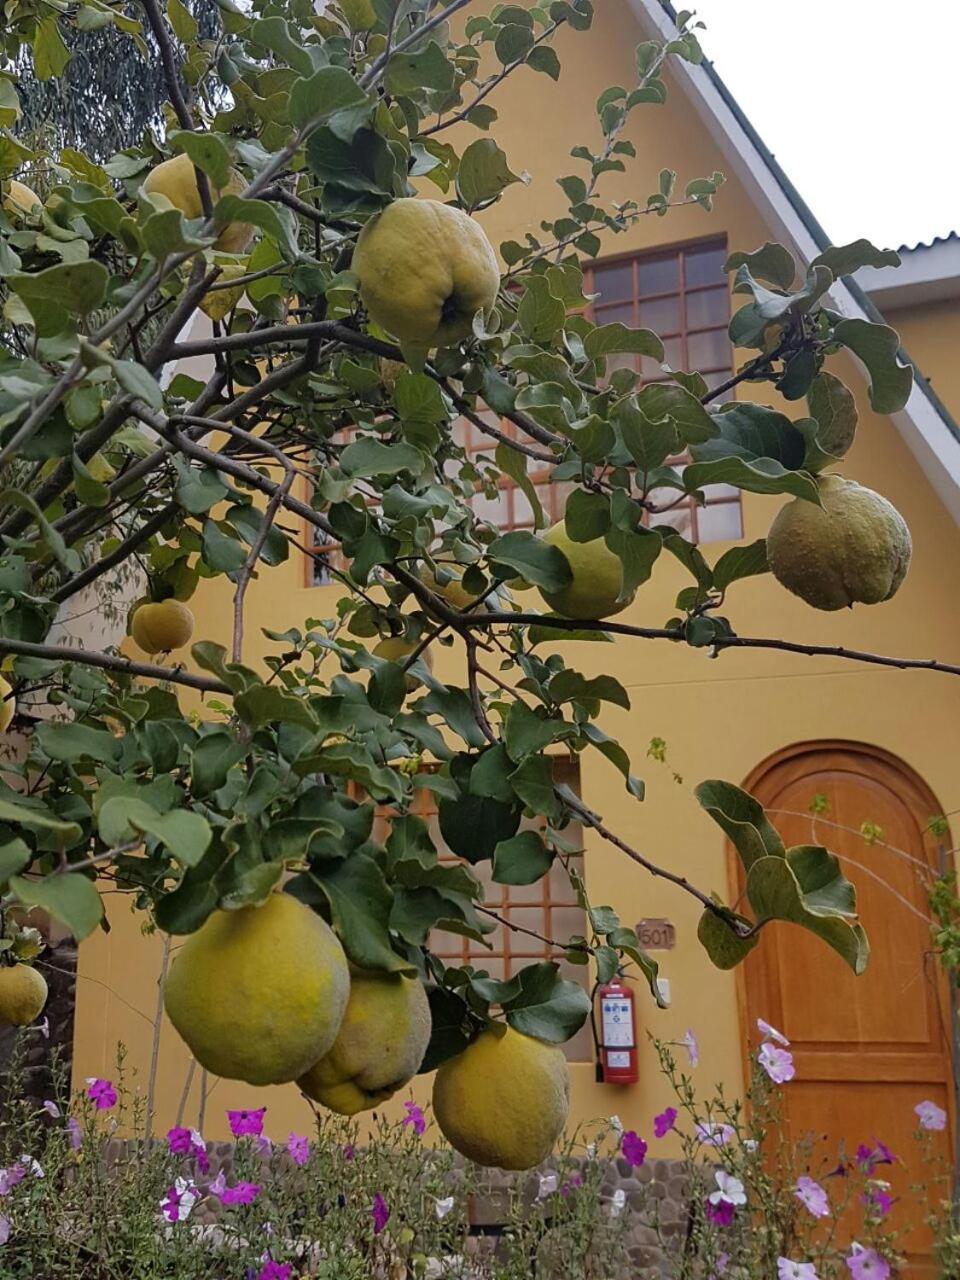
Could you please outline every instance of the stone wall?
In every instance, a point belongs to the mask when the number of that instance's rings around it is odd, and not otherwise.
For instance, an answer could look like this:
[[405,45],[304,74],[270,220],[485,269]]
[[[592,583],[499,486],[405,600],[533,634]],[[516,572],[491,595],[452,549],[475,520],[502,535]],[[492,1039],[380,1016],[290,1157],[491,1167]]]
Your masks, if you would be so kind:
[[[71,939],[65,939],[56,945],[48,946],[36,961],[38,970],[45,978],[49,991],[47,1003],[40,1019],[22,1033],[25,1047],[25,1078],[23,1082],[23,1095],[39,1102],[54,1096],[53,1062],[58,1062],[57,1074],[69,1090],[73,1041],[75,997],[77,977],[77,949]],[[0,1077],[9,1069],[11,1053],[19,1029],[0,1025]]]

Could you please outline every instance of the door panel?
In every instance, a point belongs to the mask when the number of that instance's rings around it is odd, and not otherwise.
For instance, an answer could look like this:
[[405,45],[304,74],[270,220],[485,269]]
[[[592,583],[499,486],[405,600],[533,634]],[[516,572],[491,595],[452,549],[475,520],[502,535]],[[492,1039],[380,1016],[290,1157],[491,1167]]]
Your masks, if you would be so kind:
[[[851,744],[807,744],[791,750],[758,771],[747,783],[788,845],[823,843],[839,856],[844,874],[856,885],[859,914],[872,945],[869,966],[859,978],[819,940],[792,925],[776,924],[765,929],[761,945],[747,957],[742,970],[744,1006],[752,1041],[758,1016],[778,1026],[792,1042],[798,1075],[783,1091],[786,1127],[793,1138],[812,1133],[826,1138],[821,1150],[854,1152],[859,1144],[881,1139],[896,1152],[902,1162],[882,1174],[908,1205],[893,1214],[912,1259],[907,1275],[924,1276],[929,1239],[910,1207],[909,1185],[920,1178],[913,1107],[927,1097],[950,1111],[952,1097],[945,984],[932,951],[924,884],[939,855],[925,832],[929,819],[941,811],[933,795],[901,764],[880,751]],[[883,832],[873,844],[860,833],[873,827]],[[852,1209],[846,1230],[856,1235],[856,1212]],[[821,815],[810,812],[816,797]],[[947,1135],[943,1135],[942,1151],[948,1153]],[[738,891],[743,888],[738,864]]]

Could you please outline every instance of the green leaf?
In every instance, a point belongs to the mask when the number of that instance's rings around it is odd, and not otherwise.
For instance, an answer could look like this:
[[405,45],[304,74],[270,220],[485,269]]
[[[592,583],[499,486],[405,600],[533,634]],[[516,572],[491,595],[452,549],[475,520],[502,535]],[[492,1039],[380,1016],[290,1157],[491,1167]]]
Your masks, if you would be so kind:
[[218,730],[201,738],[190,753],[191,788],[193,795],[203,797],[221,788],[226,781],[229,772],[247,753],[248,748],[226,730]]
[[71,845],[81,836],[81,829],[77,823],[56,818],[43,806],[18,802],[2,799],[0,803],[0,822],[7,823],[32,829],[48,830],[60,837],[64,848]]
[[[759,944],[760,937],[758,932],[747,938],[740,937],[726,921],[709,909],[704,909],[697,930],[698,938],[713,964],[721,970],[729,970],[735,967]],[[741,916],[736,916],[743,923],[749,925],[754,923]]]
[[548,1043],[562,1043],[570,1039],[583,1025],[590,1013],[591,1008],[589,996],[579,984],[559,979],[559,966],[553,962],[543,962],[520,970],[516,975],[521,985],[521,993],[503,1005],[507,1023],[517,1031]]
[[537,488],[528,475],[526,458],[506,443],[499,443],[496,448],[495,459],[497,467],[515,481],[529,502],[534,516],[535,527],[539,530],[545,525],[546,521]]
[[666,416],[657,421],[651,420],[630,400],[625,400],[615,407],[611,419],[619,430],[625,444],[637,467],[644,473],[649,473],[662,465],[668,457],[680,452],[679,438],[673,420]]
[[535,755],[526,758],[510,776],[510,781],[515,793],[532,812],[545,817],[548,822],[555,823],[560,821],[563,813],[563,808],[554,784],[552,762],[547,756]]
[[563,302],[553,296],[546,280],[539,275],[527,279],[525,290],[518,309],[517,317],[520,328],[524,334],[535,342],[548,343],[553,339],[562,327],[565,316],[565,308]]
[[782,839],[767,818],[760,803],[746,792],[732,784],[719,780],[707,780],[698,785],[695,790],[696,799],[726,834],[737,850],[744,867],[748,871],[757,860],[770,856],[782,859],[787,856]]
[[537,832],[528,830],[496,845],[494,852],[492,878],[498,884],[524,885],[533,884],[546,875],[553,863],[554,855]]
[[602,675],[590,678],[584,676],[579,672],[568,668],[559,672],[550,680],[549,689],[551,698],[559,703],[570,701],[608,701],[625,709],[630,710],[630,702],[628,694],[619,681],[611,675]]
[[458,688],[434,689],[416,704],[416,710],[421,713],[438,715],[468,744],[475,747],[482,747],[486,745],[486,739],[477,723],[470,697],[465,690]]
[[175,150],[186,154],[197,168],[204,172],[210,178],[215,192],[224,189],[228,184],[231,174],[230,154],[220,136],[210,133],[202,133],[189,130],[175,130],[169,134],[170,141]]
[[141,834],[151,835],[167,848],[172,856],[185,867],[197,866],[213,839],[210,824],[198,813],[183,809],[174,809],[160,815],[150,804],[138,798],[119,795],[106,801],[98,815],[98,827],[102,840],[109,846],[118,846],[129,842]]
[[879,414],[892,414],[900,411],[908,400],[913,382],[913,369],[898,360],[899,338],[895,330],[888,326],[859,319],[844,319],[834,327],[834,338],[854,353],[866,367],[870,378],[869,398],[872,408]]
[[470,143],[461,156],[456,178],[457,195],[462,205],[469,211],[486,204],[497,198],[505,188],[521,179],[509,169],[505,154],[492,138],[482,138]]
[[284,692],[275,686],[257,685],[238,695],[233,704],[238,716],[255,731],[271,723],[300,725],[314,731],[318,728],[318,721],[308,702],[303,699]]
[[199,29],[197,21],[186,7],[182,0],[167,0],[167,13],[170,24],[174,32],[181,43],[188,47],[196,40]]
[[388,928],[393,895],[377,862],[367,854],[358,852],[341,862],[316,870],[311,877],[323,892],[328,902],[336,931],[350,960],[364,969],[411,973],[414,967],[395,953],[390,943]]
[[611,527],[605,535],[605,543],[621,560],[623,578],[620,599],[629,599],[640,585],[649,579],[654,564],[665,544],[659,533],[654,530],[638,529],[634,531]]
[[518,830],[521,810],[514,804],[505,804],[487,797],[461,794],[456,800],[441,799],[438,816],[441,835],[452,852],[473,864],[492,857],[496,847],[500,842],[511,838]]
[[569,496],[564,511],[564,521],[566,533],[573,543],[587,543],[604,536],[610,526],[610,508],[609,499],[604,495],[576,488]]
[[644,355],[661,362],[664,358],[663,342],[652,330],[630,328],[619,322],[615,322],[590,329],[585,336],[583,345],[588,358],[593,360],[612,353],[631,353]]
[[683,387],[672,383],[647,385],[637,396],[637,405],[648,420],[655,421],[666,418],[672,422],[682,443],[686,445],[701,444],[717,434],[717,428],[713,419],[706,409],[694,395]]
[[33,58],[33,68],[38,80],[42,81],[61,76],[70,58],[70,53],[62,38],[56,16],[48,15],[37,25],[32,44]]
[[729,484],[747,491],[764,494],[788,494],[814,502],[818,502],[818,490],[815,478],[804,471],[787,470],[777,461],[762,457],[751,460],[737,455],[710,461],[690,463],[684,470],[683,479],[688,492],[701,489],[709,484]]
[[121,743],[111,732],[72,722],[46,722],[38,724],[35,731],[36,739],[43,753],[51,759],[74,764],[82,760],[92,760],[104,763],[114,762],[120,757]]
[[510,758],[504,745],[495,744],[482,753],[470,771],[469,790],[471,794],[492,798],[513,806],[515,797],[509,782],[509,775],[515,766],[515,762]]
[[343,471],[349,476],[356,478],[389,477],[407,471],[418,475],[424,467],[424,455],[413,445],[403,442],[388,445],[369,437],[363,437],[347,446],[341,455],[340,464]]
[[203,560],[209,567],[219,573],[235,573],[243,567],[247,558],[247,551],[237,538],[224,533],[219,524],[210,518],[204,522],[202,538]]
[[[31,861],[34,855],[28,845],[22,840],[17,837],[0,845],[0,886],[4,886],[11,876],[20,873]],[[76,835],[80,834],[79,828],[76,828]]]
[[713,569],[713,585],[717,590],[724,591],[735,581],[769,572],[766,549],[766,540],[762,538],[748,545],[733,547],[722,555]]
[[393,55],[388,62],[384,78],[384,83],[388,93],[395,96],[417,95],[419,90],[428,89],[439,91],[447,91],[453,88],[456,76],[453,64],[449,61],[440,45],[431,39],[427,44],[413,51]]
[[[264,513],[252,504],[238,504],[229,508],[224,514],[225,519],[244,539],[251,548],[261,535],[264,522]],[[272,567],[285,562],[289,555],[289,545],[286,537],[279,527],[272,525],[268,527],[258,559]]]
[[323,123],[339,112],[357,107],[367,102],[367,95],[353,76],[344,68],[336,66],[324,66],[310,76],[298,79],[293,85],[290,92],[290,121],[298,129]]
[[33,273],[17,273],[9,277],[9,287],[21,297],[33,314],[36,305],[53,301],[72,314],[83,316],[100,307],[104,299],[109,273],[102,263],[92,260],[73,263],[61,263]]
[[533,708],[522,702],[515,702],[510,707],[505,720],[505,748],[511,759],[518,763],[528,756],[541,751],[559,738],[570,734],[572,726],[559,719],[551,719],[542,708]]
[[526,60],[526,64],[535,70],[548,75],[555,81],[559,80],[561,69],[560,61],[555,51],[549,45],[539,45],[531,50]]
[[[518,573],[526,582],[549,591],[560,591],[572,582],[572,572],[566,557],[555,547],[528,531],[511,531],[494,540],[488,548],[488,556],[498,576],[506,578]],[[503,567],[512,572],[502,572]]]
[[825,370],[812,381],[807,397],[811,418],[797,423],[797,428],[805,438],[804,469],[817,472],[835,460],[844,457],[853,443],[858,422],[858,412],[854,396],[841,380]]
[[627,752],[619,743],[610,737],[594,724],[586,723],[580,726],[580,733],[619,770],[625,780],[627,791],[640,801],[644,800],[645,788],[643,781],[633,775],[630,770],[630,760]]
[[785,291],[789,291],[793,286],[796,276],[796,263],[791,253],[781,244],[774,242],[766,242],[761,248],[750,253],[736,252],[729,256],[724,266],[725,273],[734,273],[745,263],[755,278],[764,280]]
[[881,268],[901,266],[901,260],[899,254],[893,250],[879,250],[867,239],[859,239],[844,246],[831,246],[813,259],[811,265],[822,264],[832,272],[835,278],[839,278],[852,275],[863,267]]
[[78,942],[91,934],[103,917],[102,901],[93,882],[80,874],[57,873],[38,881],[30,881],[18,876],[11,877],[10,892],[24,906],[41,908],[67,927]]

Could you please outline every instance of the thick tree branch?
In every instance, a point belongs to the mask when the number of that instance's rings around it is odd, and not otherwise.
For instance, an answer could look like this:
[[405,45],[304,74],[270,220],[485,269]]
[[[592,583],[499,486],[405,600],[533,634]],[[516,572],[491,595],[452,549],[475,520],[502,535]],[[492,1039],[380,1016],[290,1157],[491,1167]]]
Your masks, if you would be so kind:
[[40,644],[0,636],[0,655],[10,654],[76,663],[140,677],[179,684],[205,692],[222,693],[232,696],[233,692],[228,686],[213,678],[190,673],[179,667],[162,667],[134,661],[121,656],[57,645]]
[[232,660],[238,664],[242,658],[244,607],[245,595],[259,557],[273,524],[278,511],[288,493],[296,474],[293,466],[288,466],[284,480],[270,499],[263,514],[262,523],[245,562],[239,571],[234,596],[234,606],[232,648]]

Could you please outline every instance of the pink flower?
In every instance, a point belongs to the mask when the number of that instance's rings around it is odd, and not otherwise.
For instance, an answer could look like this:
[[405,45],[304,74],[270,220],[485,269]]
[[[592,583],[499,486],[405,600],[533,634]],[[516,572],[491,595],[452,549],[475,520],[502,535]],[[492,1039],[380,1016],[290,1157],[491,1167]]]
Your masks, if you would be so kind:
[[172,1154],[181,1155],[190,1154],[193,1143],[191,1130],[180,1126],[175,1126],[169,1130],[166,1136],[169,1150]]
[[583,1185],[583,1179],[581,1174],[577,1173],[573,1175],[569,1181],[565,1181],[560,1188],[560,1195],[565,1198],[569,1197],[574,1191]]
[[809,1176],[804,1175],[798,1178],[795,1188],[795,1195],[815,1218],[829,1217],[830,1209],[827,1194],[821,1185]]
[[890,1148],[879,1139],[873,1138],[876,1146],[877,1163],[888,1164],[894,1164],[897,1160],[897,1158]]
[[917,1104],[914,1109],[915,1113],[918,1117],[920,1126],[924,1129],[930,1131],[942,1131],[946,1128],[947,1118],[947,1112],[930,1100],[924,1100]]
[[658,1138],[662,1138],[670,1131],[674,1129],[678,1114],[677,1110],[672,1107],[667,1107],[663,1112],[655,1116],[653,1124],[654,1135]]
[[231,1130],[234,1137],[251,1136],[258,1137],[262,1134],[264,1118],[266,1107],[254,1110],[228,1110],[227,1114]]
[[286,1263],[279,1263],[269,1259],[260,1270],[257,1275],[257,1280],[290,1280],[292,1273],[292,1264]]
[[260,1185],[244,1181],[238,1181],[234,1188],[226,1187],[217,1193],[223,1204],[228,1206],[237,1205],[249,1205],[254,1201],[261,1191]]
[[225,1171],[221,1168],[215,1178],[209,1185],[207,1189],[209,1194],[215,1195],[221,1198],[227,1187]]
[[403,1126],[411,1125],[414,1129],[417,1135],[421,1135],[425,1132],[426,1126],[426,1122],[422,1110],[417,1104],[412,1101],[408,1101],[404,1103],[407,1114],[402,1122]]
[[75,1117],[70,1116],[67,1121],[66,1128],[70,1145],[73,1150],[79,1150],[82,1145],[82,1132],[79,1123]]
[[878,1164],[894,1164],[897,1158],[887,1145],[874,1138],[876,1150],[862,1143],[858,1146],[855,1158],[861,1172],[868,1176],[872,1174]]
[[864,1249],[860,1246],[855,1244],[853,1253],[845,1259],[847,1267],[851,1274],[853,1280],[887,1280],[891,1273],[891,1269],[889,1263],[873,1249]]
[[647,1151],[647,1143],[634,1131],[624,1132],[621,1142],[621,1152],[626,1161],[633,1167],[642,1166],[645,1162]]
[[699,1063],[699,1044],[697,1038],[692,1029],[688,1029],[680,1042],[686,1049],[688,1054],[689,1063],[692,1068],[696,1068]]
[[715,1264],[715,1271],[712,1280],[725,1275],[727,1271],[730,1259],[730,1255],[725,1252],[720,1252],[717,1256]]
[[[790,1041],[778,1030],[762,1019],[757,1018],[757,1024],[758,1030],[765,1039],[771,1040],[784,1048],[789,1047]],[[806,1265],[804,1264],[790,1264],[793,1265]]]
[[308,1138],[291,1132],[287,1138],[286,1149],[289,1156],[298,1167],[304,1167],[310,1158],[310,1144]]
[[734,1136],[735,1132],[733,1126],[725,1123],[717,1123],[709,1122],[698,1122],[695,1127],[695,1135],[703,1145],[719,1148],[728,1144]]
[[795,1076],[795,1068],[793,1056],[788,1050],[778,1047],[769,1042],[764,1042],[760,1047],[758,1058],[760,1065],[772,1081],[778,1085],[787,1082]]
[[707,1218],[715,1225],[722,1227],[728,1226],[733,1222],[736,1210],[734,1205],[728,1201],[722,1199],[714,1203],[708,1198],[705,1202],[705,1210]]
[[100,1078],[88,1078],[87,1082],[88,1086],[87,1095],[94,1103],[97,1110],[110,1110],[117,1104],[118,1096],[113,1084],[108,1080]]
[[354,1161],[356,1153],[354,1145],[348,1143],[343,1148],[343,1155],[345,1160],[350,1161]]
[[880,1187],[869,1187],[861,1198],[868,1215],[878,1219],[883,1219],[889,1214],[894,1202],[893,1197],[885,1190]]
[[777,1280],[819,1280],[813,1263],[794,1262],[784,1257],[778,1257],[778,1265]]
[[375,1193],[371,1212],[374,1228],[374,1234],[380,1234],[385,1228],[390,1217],[390,1210],[384,1198],[380,1193]]
[[263,1159],[268,1159],[272,1156],[273,1148],[273,1142],[265,1135],[261,1134],[257,1136],[257,1147],[258,1153]]
[[26,1167],[21,1163],[9,1167],[5,1169],[0,1169],[0,1196],[5,1196],[9,1194],[15,1186],[19,1184],[26,1175]]

